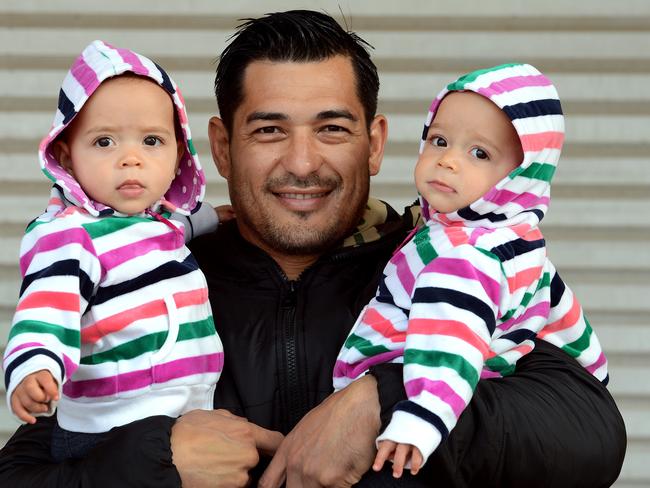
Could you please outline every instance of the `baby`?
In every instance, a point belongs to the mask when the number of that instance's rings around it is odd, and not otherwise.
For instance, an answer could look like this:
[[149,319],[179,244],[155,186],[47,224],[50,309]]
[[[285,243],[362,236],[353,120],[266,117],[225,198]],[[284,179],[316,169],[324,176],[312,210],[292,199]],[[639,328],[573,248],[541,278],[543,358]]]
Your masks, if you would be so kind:
[[34,424],[36,415],[51,415],[59,402],[52,447],[55,460],[83,456],[109,429],[152,415],[178,416],[192,409],[212,409],[215,386],[223,366],[223,351],[212,318],[205,278],[184,242],[194,235],[215,229],[219,218],[231,218],[230,208],[201,206],[206,181],[192,143],[184,102],[175,84],[161,68],[144,56],[96,40],[84,49],[63,82],[53,126],[40,145],[39,158],[43,172],[54,183],[46,212],[29,224],[21,244],[20,263],[23,283],[4,358],[5,379],[9,406],[19,419]]
[[374,299],[362,313],[346,341],[334,369],[334,386],[339,390],[366,372],[372,365],[383,362],[404,362],[404,384],[408,399],[397,404],[387,429],[377,438],[378,450],[373,469],[380,470],[387,459],[393,459],[393,476],[400,477],[406,465],[414,475],[454,427],[470,400],[480,378],[500,377],[514,372],[517,360],[532,350],[536,336],[560,347],[605,384],[608,379],[606,358],[579,304],[547,258],[545,242],[538,225],[549,205],[550,187],[564,137],[564,122],[558,94],[549,80],[529,64],[508,64],[469,73],[445,87],[432,104],[425,125],[414,177],[425,225],[390,259]]

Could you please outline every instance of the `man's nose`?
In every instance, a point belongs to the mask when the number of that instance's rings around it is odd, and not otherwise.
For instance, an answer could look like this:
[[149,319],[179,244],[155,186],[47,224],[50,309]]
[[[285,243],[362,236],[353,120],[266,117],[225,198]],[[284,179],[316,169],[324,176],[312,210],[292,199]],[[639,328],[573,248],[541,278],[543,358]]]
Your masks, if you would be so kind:
[[318,170],[322,164],[322,158],[317,149],[317,144],[316,137],[309,128],[304,130],[297,130],[292,133],[288,141],[286,152],[283,156],[283,165],[286,170],[298,177],[304,178]]

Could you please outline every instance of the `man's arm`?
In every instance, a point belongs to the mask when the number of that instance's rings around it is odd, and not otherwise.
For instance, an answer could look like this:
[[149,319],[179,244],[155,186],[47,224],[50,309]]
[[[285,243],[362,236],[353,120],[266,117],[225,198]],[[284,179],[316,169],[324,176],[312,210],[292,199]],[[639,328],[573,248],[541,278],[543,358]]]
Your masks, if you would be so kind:
[[[538,339],[535,349],[519,361],[514,375],[505,378],[480,381],[472,400],[449,437],[431,456],[418,478],[435,481],[437,486],[516,487],[608,487],[617,479],[625,455],[626,435],[623,420],[609,392],[597,379],[560,349]],[[367,376],[334,394],[304,417],[284,441],[263,477],[261,486],[266,488],[280,486],[286,471],[287,487],[352,486],[369,469],[375,452],[374,440],[379,429],[379,414],[386,425],[395,403],[406,398],[401,382],[401,365],[385,364],[371,369],[377,380]]]
[[50,459],[50,446],[54,418],[39,419],[36,424],[21,426],[0,453],[0,486],[43,487],[106,487],[125,486],[178,487],[197,488],[207,486],[242,487],[248,483],[248,471],[258,463],[258,451],[271,454],[283,439],[281,434],[263,429],[224,411],[197,411],[189,412],[178,420],[163,416],[150,417],[111,430],[103,441],[90,451],[85,458],[56,464]]

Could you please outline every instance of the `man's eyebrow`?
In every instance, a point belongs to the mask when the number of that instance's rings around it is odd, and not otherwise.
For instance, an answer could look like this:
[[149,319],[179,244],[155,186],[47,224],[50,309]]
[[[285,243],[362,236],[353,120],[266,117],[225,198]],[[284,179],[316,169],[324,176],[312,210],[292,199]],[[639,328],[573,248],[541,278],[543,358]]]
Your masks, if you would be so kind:
[[286,114],[275,112],[267,112],[257,111],[248,115],[246,119],[246,123],[250,123],[254,121],[263,120],[261,121],[269,120],[267,121],[284,120],[288,120],[288,116]]
[[320,112],[317,116],[317,120],[326,120],[331,119],[342,118],[350,120],[354,122],[358,122],[358,118],[353,115],[352,113],[347,110],[343,109],[338,110],[333,108],[332,110],[328,110]]

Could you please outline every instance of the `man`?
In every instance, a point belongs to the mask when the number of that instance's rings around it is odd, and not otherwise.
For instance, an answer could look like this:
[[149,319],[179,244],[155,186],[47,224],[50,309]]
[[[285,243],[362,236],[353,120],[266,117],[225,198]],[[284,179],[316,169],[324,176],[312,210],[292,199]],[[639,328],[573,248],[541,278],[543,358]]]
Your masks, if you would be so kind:
[[358,313],[373,294],[383,265],[413,223],[378,201],[368,198],[369,176],[378,173],[387,133],[387,119],[375,114],[378,86],[376,70],[358,37],[344,32],[332,18],[317,12],[297,11],[274,14],[246,23],[223,54],[217,72],[216,89],[221,117],[210,120],[209,131],[213,158],[228,183],[237,221],[195,241],[192,249],[207,278],[216,325],[224,344],[225,365],[215,398],[215,406],[224,410],[191,412],[177,420],[157,416],[116,429],[84,459],[52,466],[48,448],[51,420],[21,428],[0,455],[0,486],[179,486],[245,486],[251,467],[256,478],[264,468],[259,456],[274,455],[259,484],[266,487],[350,486],[424,486],[609,486],[618,475],[625,447],[624,426],[612,399],[600,383],[559,350],[542,342],[519,364],[517,373],[510,378],[480,382],[473,400],[448,440],[434,453],[418,478],[407,476],[393,483],[389,470],[367,474],[375,453],[374,440],[395,403],[404,398],[400,365],[385,364],[340,392],[331,395],[331,374],[335,358]]

